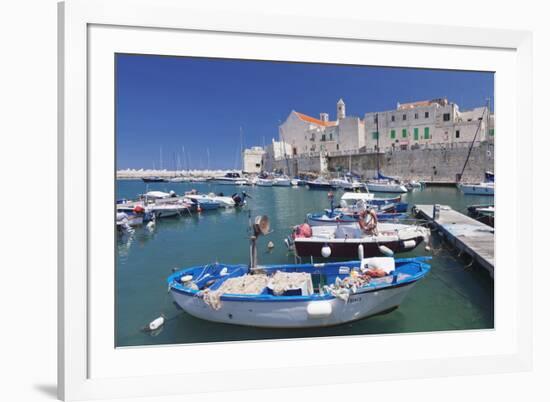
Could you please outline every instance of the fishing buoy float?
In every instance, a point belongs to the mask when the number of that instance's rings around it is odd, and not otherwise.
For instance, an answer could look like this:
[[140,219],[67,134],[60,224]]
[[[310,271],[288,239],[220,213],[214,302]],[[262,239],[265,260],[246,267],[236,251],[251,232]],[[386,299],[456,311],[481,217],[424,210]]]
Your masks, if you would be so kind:
[[391,257],[395,254],[394,253],[392,250],[387,247],[383,245],[379,246],[378,247],[379,251],[383,254],[389,257]]
[[364,248],[362,244],[361,243],[358,247],[358,257],[359,261],[362,261],[364,258]]
[[318,301],[316,302],[311,302],[307,305],[306,309],[307,311],[308,317],[313,318],[324,318],[329,317],[332,313],[332,306],[330,302],[324,301]]
[[403,247],[408,249],[411,248],[411,249],[415,247],[416,247],[416,241],[414,240],[407,240],[403,242]]
[[431,251],[431,247],[430,246],[426,246],[425,249],[426,252],[430,252]]
[[151,220],[153,221],[149,221],[146,226],[149,231],[153,231],[154,230],[156,225],[155,221]]
[[191,275],[185,275],[180,278],[180,282],[182,283],[186,283],[192,280],[193,278],[193,276]]
[[161,314],[161,316],[150,322],[147,327],[149,331],[154,331],[164,325],[165,321],[164,315],[163,317]]
[[273,242],[271,241],[269,241],[267,245],[267,248],[270,250],[272,250],[275,246]]
[[321,253],[324,258],[326,258],[330,257],[331,253],[331,248],[327,245],[326,245],[322,247],[321,252]]

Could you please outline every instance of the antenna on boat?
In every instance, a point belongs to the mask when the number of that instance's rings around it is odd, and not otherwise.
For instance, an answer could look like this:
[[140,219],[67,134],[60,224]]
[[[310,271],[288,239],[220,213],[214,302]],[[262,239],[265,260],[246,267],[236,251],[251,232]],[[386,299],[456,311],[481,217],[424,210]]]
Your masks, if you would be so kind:
[[250,269],[257,269],[257,248],[256,241],[259,236],[269,234],[270,224],[268,216],[264,215],[256,216],[253,223],[249,212],[249,225],[251,234],[250,239]]

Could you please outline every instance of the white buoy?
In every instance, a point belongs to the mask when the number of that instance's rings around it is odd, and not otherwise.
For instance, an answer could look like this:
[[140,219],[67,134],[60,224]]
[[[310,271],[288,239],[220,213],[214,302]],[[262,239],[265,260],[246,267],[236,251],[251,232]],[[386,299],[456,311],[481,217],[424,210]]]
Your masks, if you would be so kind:
[[411,240],[407,240],[403,242],[403,247],[409,249],[409,248],[411,249],[415,247],[416,247],[416,241],[412,239]]
[[306,306],[307,313],[309,318],[324,318],[329,317],[332,313],[332,306],[330,302],[326,301],[317,301],[315,302],[311,302]]
[[152,331],[156,330],[162,326],[163,325],[164,325],[165,320],[163,316],[161,316],[149,323],[148,327],[150,331]]
[[321,252],[321,253],[324,258],[326,258],[330,257],[331,253],[331,248],[327,245],[326,245],[322,247]]
[[146,226],[149,231],[153,231],[154,230],[156,225],[155,221],[152,220],[148,222]]
[[380,252],[385,255],[391,257],[394,255],[394,252],[390,249],[387,247],[383,245],[382,245],[378,247]]
[[269,241],[267,245],[267,248],[270,250],[274,248],[275,246],[273,242],[271,241]]
[[362,244],[361,243],[358,247],[358,257],[359,261],[362,261],[364,258],[364,248]]
[[426,246],[425,249],[426,253],[427,252],[431,251],[431,247],[430,246]]
[[186,276],[181,277],[180,281],[181,283],[185,283],[190,281],[194,278],[193,277],[192,275],[184,275]]

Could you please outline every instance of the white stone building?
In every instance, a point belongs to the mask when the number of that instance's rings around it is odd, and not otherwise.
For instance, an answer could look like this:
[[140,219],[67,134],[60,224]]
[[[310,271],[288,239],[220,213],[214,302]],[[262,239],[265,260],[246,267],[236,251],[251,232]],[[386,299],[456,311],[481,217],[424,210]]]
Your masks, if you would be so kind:
[[[380,150],[385,151],[421,148],[437,146],[468,146],[476,136],[476,142],[491,141],[494,134],[494,116],[489,114],[486,105],[472,110],[461,112],[457,104],[449,103],[447,99],[438,99],[401,104],[397,104],[396,110],[365,113],[364,119],[346,116],[345,103],[341,98],[337,104],[337,119],[330,122],[328,113],[320,113],[319,119],[297,112],[293,110],[279,129],[280,140],[291,145],[291,156],[325,153],[329,154],[350,153],[364,151],[375,151],[377,144],[377,136]],[[378,127],[375,121],[378,115]]]
[[244,150],[243,157],[243,173],[259,173],[264,170],[263,161],[265,153],[264,149],[261,147],[252,147],[252,148]]
[[348,151],[359,149],[364,146],[364,124],[360,118],[346,116],[345,105],[344,101],[340,99],[337,104],[337,120],[330,121],[328,113],[321,113],[318,119],[293,110],[289,115],[284,123],[280,124],[279,131],[280,140],[291,145],[292,156],[323,152]]
[[275,167],[274,161],[283,159],[286,157],[290,158],[292,154],[292,146],[289,144],[282,141],[276,141],[273,138],[271,143],[265,147],[265,152],[263,158],[263,169],[268,172],[274,171]]
[[[435,100],[422,101],[403,104],[397,104],[396,110],[366,113],[364,117],[365,129],[365,142],[367,150],[375,150],[378,142],[381,151],[422,148],[437,146],[443,147],[468,146],[475,139],[476,143],[491,140],[494,134],[493,125],[494,118],[488,111],[486,106],[479,107],[472,110],[461,112],[457,104],[451,103],[446,99],[433,99]],[[378,125],[375,119],[378,115]]]

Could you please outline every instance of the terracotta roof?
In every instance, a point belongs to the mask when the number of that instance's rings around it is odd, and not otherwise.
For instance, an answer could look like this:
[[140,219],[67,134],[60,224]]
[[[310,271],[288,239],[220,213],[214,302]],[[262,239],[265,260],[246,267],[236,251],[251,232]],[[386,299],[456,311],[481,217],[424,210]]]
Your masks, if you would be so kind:
[[303,121],[305,121],[314,124],[327,127],[328,126],[334,126],[338,123],[335,121],[331,121],[325,122],[321,120],[317,119],[301,113],[294,111],[295,114]]

